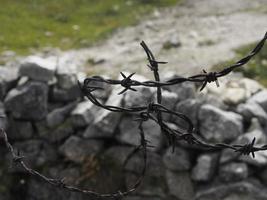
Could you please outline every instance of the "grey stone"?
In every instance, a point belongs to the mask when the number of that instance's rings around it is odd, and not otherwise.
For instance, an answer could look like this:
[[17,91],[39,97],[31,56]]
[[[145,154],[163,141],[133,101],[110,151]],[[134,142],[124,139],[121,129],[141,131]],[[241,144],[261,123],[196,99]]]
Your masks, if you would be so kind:
[[[175,108],[175,111],[183,114],[187,116],[192,122],[195,126],[197,125],[198,113],[200,105],[201,107],[201,103],[199,100],[195,99],[187,99],[178,103]],[[174,116],[170,119],[178,125],[184,127],[185,121],[180,118],[178,118]]]
[[151,197],[137,196],[127,196],[123,199],[128,200],[162,200],[162,198],[156,197]]
[[[194,98],[196,95],[196,87],[194,83],[189,82],[185,82],[178,85],[180,86],[178,88],[177,85],[165,86],[163,88],[169,91],[176,93],[178,96],[179,101],[182,101],[188,99]],[[174,78],[181,77],[176,75],[175,75],[171,75],[167,77],[164,79],[170,80]]]
[[194,189],[193,184],[190,178],[190,174],[187,172],[175,172],[167,171],[166,174],[166,178],[168,186],[169,192],[172,196],[173,195],[179,199],[184,200],[192,200],[194,197]]
[[[139,86],[133,88],[137,90],[138,91],[130,91],[130,90],[125,93],[124,102],[125,106],[128,107],[143,106],[147,106],[150,102],[154,101],[154,96],[153,96],[156,90],[155,89],[155,88]],[[134,80],[139,81],[146,81],[148,80],[144,77],[139,75],[135,75],[131,78]],[[120,90],[124,89],[120,87]],[[126,75],[127,77],[127,73],[125,73]]]
[[112,138],[114,134],[113,132],[106,132],[104,131],[99,127],[94,124],[90,124],[85,130],[82,134],[84,138],[92,139],[96,139],[96,138],[100,139],[107,138]]
[[195,181],[205,182],[206,181],[210,181],[213,177],[215,173],[217,166],[218,155],[216,154],[203,154],[199,156],[197,160],[197,164],[194,167],[192,171],[192,179]]
[[[256,140],[257,138],[256,142],[257,144],[262,145],[266,143],[267,142],[266,135],[264,134],[260,124],[256,118],[254,118],[251,120],[251,124],[248,131],[244,134],[240,136],[234,141],[233,140],[232,145],[237,144],[244,144],[251,143],[251,142],[255,136]],[[230,149],[226,149],[221,152],[220,162],[221,164],[240,159],[240,154]],[[264,157],[260,156],[256,156],[255,158],[251,158],[251,156],[242,156],[241,160],[242,159],[244,159],[255,164],[260,164],[260,163],[264,164]],[[261,154],[263,153],[257,152],[255,152],[255,156],[257,154]]]
[[5,96],[9,89],[14,86],[18,78],[18,70],[14,68],[8,67],[10,68],[4,67],[0,67],[0,100],[3,100]]
[[[139,128],[138,130],[139,122],[133,120],[139,117],[138,116],[130,115],[131,116],[127,116],[123,117],[119,125],[120,133],[117,137],[119,141],[127,144],[136,145],[140,145],[140,139]],[[161,130],[157,123],[151,120],[147,121],[143,123],[143,128],[146,138],[150,143],[148,143],[156,148],[151,149],[153,150],[157,150],[161,148],[162,141],[162,137]]]
[[71,88],[76,85],[77,85],[77,76],[75,74],[67,73],[56,73],[57,80],[57,84],[60,89],[65,89],[67,90]]
[[12,89],[7,95],[5,99],[5,104],[6,110],[11,112],[12,116],[15,118],[29,120],[37,121],[42,119],[46,116],[47,112],[47,99],[48,87],[46,84],[39,82],[28,82],[28,83],[24,85],[17,88]]
[[265,89],[255,94],[249,99],[248,98],[248,102],[253,102],[258,103],[267,113],[267,90]]
[[58,143],[70,136],[70,135],[74,133],[74,130],[72,124],[69,119],[66,119],[65,121],[56,126],[54,126],[51,128],[47,126],[47,123],[43,121],[36,123],[36,128],[40,137],[45,139],[50,142],[54,143]]
[[238,137],[242,133],[243,129],[242,116],[233,112],[225,111],[222,110],[211,105],[206,104],[202,106],[201,105],[199,112],[198,119],[199,117],[200,128],[200,132],[203,137],[208,141],[213,142],[228,142],[233,140]]
[[25,156],[25,157],[24,161],[30,166],[34,168],[43,166],[49,162],[54,162],[57,158],[56,152],[53,146],[41,140],[37,140],[35,139],[33,140],[29,140],[21,142],[16,142],[14,145],[15,152],[20,152],[20,155]]
[[[109,96],[112,90],[112,89],[111,85],[101,82],[97,81],[92,81],[94,80],[90,81],[90,83],[88,83],[88,86],[91,86],[103,88],[102,90],[96,90],[91,93],[95,96],[93,97],[95,97],[99,99],[106,100]],[[104,76],[100,76],[103,78],[107,79],[110,77]]]
[[[162,102],[161,104],[171,110],[172,109],[173,109],[178,101],[178,97],[177,94],[166,90],[162,90]],[[154,98],[154,102],[157,102],[157,100],[155,96]]]
[[77,98],[81,97],[81,92],[79,87],[77,86],[79,85],[74,85],[74,86],[68,89],[62,89],[56,86],[53,87],[51,95],[51,100],[55,102],[68,102],[77,100]]
[[163,47],[165,49],[177,48],[181,46],[182,45],[180,40],[178,36],[176,35],[173,36],[166,41],[164,42]]
[[[157,196],[162,198],[166,197],[167,191],[167,185],[165,177],[165,169],[161,156],[153,152],[149,151],[147,151],[147,160],[146,175],[145,175],[142,183],[138,189],[132,194],[135,194],[147,196]],[[125,168],[128,172],[129,171],[126,175],[126,185],[128,188],[133,186],[135,184],[139,177],[137,174],[141,174],[144,164],[142,153],[140,152],[131,158]]]
[[9,120],[7,132],[8,138],[14,140],[21,140],[30,139],[33,135],[33,128],[31,123],[27,121],[20,121],[10,118]]
[[133,147],[123,146],[113,146],[111,147],[104,152],[103,155],[119,165],[123,165],[123,164],[127,158],[130,152],[131,153],[134,149]]
[[47,82],[52,80],[54,76],[54,74],[56,67],[56,63],[51,61],[51,60],[40,58],[42,57],[33,56],[27,57],[21,65],[19,71],[19,75],[22,76],[26,76],[33,80]]
[[58,108],[54,109],[50,112],[47,114],[46,119],[47,126],[50,128],[57,126],[62,123],[63,123],[70,113],[77,103],[75,102],[68,104],[65,106]]
[[175,147],[175,149],[173,153],[172,151],[172,147],[169,147],[166,151],[163,157],[163,161],[165,165],[169,170],[176,171],[185,171],[190,169],[191,167],[190,157],[189,153],[185,150],[179,147]]
[[226,182],[231,182],[240,181],[247,178],[248,176],[248,167],[246,163],[242,163],[232,162],[227,164],[219,166],[219,175],[220,179]]
[[0,101],[0,128],[6,129],[5,128],[7,127],[8,123],[7,117],[5,111],[4,105],[3,102]]
[[262,186],[257,183],[252,182],[248,181],[243,181],[239,182],[220,185],[214,187],[210,187],[205,190],[199,191],[196,195],[195,199],[198,200],[250,200],[264,200],[266,199],[267,191]]
[[27,200],[37,200],[35,199],[42,200],[48,200],[46,199],[53,200],[57,200],[61,199],[68,200],[82,200],[86,199],[84,196],[78,193],[75,193],[64,190],[60,190],[60,189],[48,184],[44,184],[42,180],[41,182],[40,180],[31,178],[27,182],[28,187],[27,188],[27,197],[26,195]]
[[[110,135],[112,135],[120,120],[121,114],[122,113],[118,113],[114,112],[104,109],[99,109],[95,114],[96,117],[93,123],[93,125]],[[107,105],[116,106],[122,106],[123,96],[121,95],[117,95],[121,88],[117,87],[115,87],[112,91],[112,92],[105,104]]]
[[264,125],[267,124],[267,114],[264,110],[260,105],[256,103],[251,102],[249,103],[243,104],[239,104],[237,108],[237,112],[241,114],[244,117],[245,121],[250,122],[253,117],[257,118],[260,122],[260,123]]
[[71,136],[66,140],[62,146],[60,146],[60,153],[64,155],[67,159],[74,162],[79,163],[83,162],[84,160],[85,159],[91,155],[94,155],[98,153],[102,150],[103,144],[103,142],[102,141],[94,140],[85,140],[80,138],[76,136]]
[[95,115],[98,108],[90,101],[89,100],[85,100],[85,101],[78,103],[74,109],[71,113],[71,119],[74,126],[75,127],[85,127],[92,123],[94,120],[96,116]]

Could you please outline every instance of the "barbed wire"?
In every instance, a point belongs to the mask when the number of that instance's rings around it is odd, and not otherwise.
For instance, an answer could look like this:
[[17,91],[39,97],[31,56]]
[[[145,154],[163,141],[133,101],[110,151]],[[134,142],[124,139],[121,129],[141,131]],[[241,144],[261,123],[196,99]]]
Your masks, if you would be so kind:
[[[120,199],[134,192],[140,185],[146,173],[147,165],[147,148],[153,148],[145,137],[145,133],[143,129],[143,123],[148,120],[151,120],[157,123],[168,140],[170,147],[171,145],[174,151],[178,141],[184,141],[190,145],[200,147],[209,150],[215,150],[230,149],[243,155],[251,155],[255,158],[255,152],[267,150],[267,144],[259,147],[255,147],[256,138],[247,144],[243,144],[208,143],[197,137],[195,128],[191,119],[182,113],[171,110],[161,104],[162,98],[161,87],[179,84],[186,82],[202,83],[200,91],[204,89],[208,83],[215,82],[219,88],[218,78],[225,76],[237,68],[244,65],[261,50],[267,38],[267,31],[262,39],[248,55],[232,65],[229,66],[218,72],[211,72],[207,73],[204,69],[202,74],[191,76],[187,78],[181,77],[176,77],[163,82],[160,81],[160,77],[158,71],[159,64],[167,64],[167,62],[157,61],[155,57],[144,41],[140,42],[146,54],[149,63],[147,66],[153,71],[154,75],[155,81],[147,81],[141,82],[133,79],[134,73],[127,76],[121,72],[122,80],[118,80],[106,79],[100,76],[94,76],[85,79],[83,83],[78,82],[78,84],[84,96],[85,96],[95,105],[112,112],[134,113],[138,113],[140,117],[135,120],[140,124],[138,126],[140,138],[140,143],[127,157],[123,165],[125,167],[134,156],[141,151],[143,160],[143,167],[135,183],[128,189],[124,191],[119,191],[112,193],[104,194],[89,190],[78,188],[78,187],[66,184],[63,179],[50,178],[31,168],[25,164],[24,159],[27,159],[22,155],[16,154],[8,139],[6,132],[1,128],[0,133],[7,148],[12,157],[14,164],[19,165],[28,173],[55,187],[65,189],[72,192],[76,192],[100,198],[107,198]],[[118,94],[121,95],[129,90],[136,91],[135,87],[141,86],[157,88],[157,103],[151,102],[146,106],[124,107],[110,105],[106,105],[100,102],[92,93],[96,90],[103,90],[102,87],[95,86],[96,82],[99,82],[112,85],[121,85],[124,89]],[[162,113],[172,115],[182,120],[187,124],[187,128],[180,127],[172,128],[162,119]]]

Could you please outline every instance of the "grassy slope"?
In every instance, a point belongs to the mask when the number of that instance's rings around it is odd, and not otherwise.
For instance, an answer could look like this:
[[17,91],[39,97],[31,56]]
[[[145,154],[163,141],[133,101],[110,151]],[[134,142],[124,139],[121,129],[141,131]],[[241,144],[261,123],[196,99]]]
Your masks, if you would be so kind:
[[174,4],[179,0],[0,0],[0,53],[5,50],[12,50],[22,54],[28,53],[30,48],[38,49],[46,46],[59,47],[63,49],[77,48],[87,46],[102,38],[116,28],[135,23],[143,15],[156,7],[168,6]]

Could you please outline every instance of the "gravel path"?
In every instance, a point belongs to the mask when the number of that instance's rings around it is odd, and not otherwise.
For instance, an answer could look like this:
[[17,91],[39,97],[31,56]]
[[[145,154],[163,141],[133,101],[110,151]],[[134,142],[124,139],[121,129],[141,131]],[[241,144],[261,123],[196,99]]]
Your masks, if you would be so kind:
[[[187,0],[175,7],[156,11],[151,16],[147,16],[145,20],[137,25],[119,30],[106,40],[95,46],[84,49],[61,52],[57,54],[59,65],[68,70],[76,70],[77,65],[79,70],[83,69],[90,74],[108,74],[116,76],[120,70],[140,73],[144,75],[149,74],[149,70],[146,66],[146,57],[139,44],[143,39],[153,51],[159,61],[168,61],[167,65],[161,67],[161,72],[172,71],[185,76],[194,73],[199,72],[204,68],[208,70],[215,64],[228,60],[234,57],[234,49],[246,44],[254,42],[262,38],[267,29],[267,1],[265,0],[196,0]],[[56,59],[54,55],[48,59]]]

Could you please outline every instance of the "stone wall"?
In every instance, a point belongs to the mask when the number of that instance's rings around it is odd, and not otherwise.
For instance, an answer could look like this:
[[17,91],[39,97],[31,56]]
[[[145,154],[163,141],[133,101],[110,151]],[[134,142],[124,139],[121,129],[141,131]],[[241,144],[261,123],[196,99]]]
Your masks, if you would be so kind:
[[[133,120],[138,116],[115,113],[98,108],[89,101],[83,98],[79,91],[76,75],[56,70],[56,67],[35,56],[23,62],[19,69],[0,68],[0,103],[1,126],[6,129],[9,139],[19,153],[25,157],[25,161],[33,168],[38,170],[47,175],[57,178],[65,178],[65,182],[101,192],[110,192],[124,189],[134,183],[138,173],[142,166],[142,161],[139,155],[135,156],[123,170],[121,166],[128,154],[139,141],[137,123]],[[217,151],[206,151],[194,148],[184,143],[178,144],[173,154],[157,125],[151,121],[147,121],[144,125],[146,137],[154,147],[149,149],[147,173],[141,186],[133,195],[125,198],[127,200],[229,200],[249,199],[262,200],[267,198],[267,152],[257,152],[255,158],[248,156],[243,156],[229,150]],[[190,117],[197,129],[200,137],[209,142],[219,142],[243,144],[248,142],[257,137],[256,145],[267,144],[266,126],[267,120],[267,90],[255,81],[237,76],[233,76],[228,79],[221,80],[219,89],[211,83],[203,93],[197,91],[198,86],[191,83],[184,83],[178,86],[171,86],[163,89],[163,104],[176,111],[182,112]],[[27,175],[19,168],[15,166],[11,167],[10,157],[2,142],[0,148],[0,200],[36,200],[60,200],[76,200],[91,199],[85,196],[56,189],[37,179]],[[110,105],[125,106],[145,105],[155,99],[155,90],[141,87],[137,92],[128,92],[124,95],[116,95],[122,88],[104,85],[105,91],[94,93],[100,100]],[[182,122],[169,116],[162,116],[173,126],[184,126]],[[137,75],[132,79],[145,80],[145,78]]]

